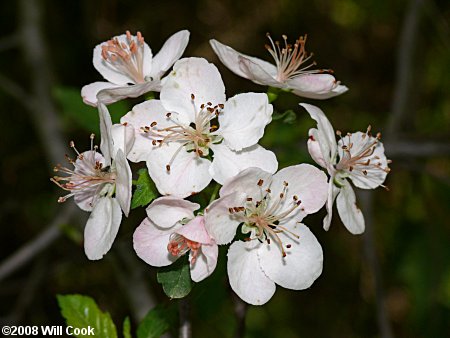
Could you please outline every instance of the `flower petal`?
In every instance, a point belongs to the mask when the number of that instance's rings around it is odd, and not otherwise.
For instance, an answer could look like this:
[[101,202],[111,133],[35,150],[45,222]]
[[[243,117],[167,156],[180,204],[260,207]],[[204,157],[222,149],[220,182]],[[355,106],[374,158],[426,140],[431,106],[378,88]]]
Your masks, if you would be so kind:
[[[86,151],[82,153],[81,152],[81,156],[77,158],[74,164],[74,171],[79,177],[88,176],[95,176],[96,174],[94,169],[97,162],[101,164],[103,168],[106,166],[104,157],[99,153],[94,150]],[[74,199],[79,208],[85,211],[92,211],[94,205],[95,205],[98,198],[98,186],[92,186],[92,187],[79,190],[75,192]],[[79,179],[71,183],[83,185],[83,179]]]
[[114,148],[113,152],[115,155],[120,148],[124,154],[127,154],[132,150],[135,139],[134,130],[133,126],[126,124],[113,124],[111,132],[113,140],[113,148]]
[[86,224],[84,232],[84,247],[86,255],[90,260],[99,260],[109,251],[118,232],[122,217],[122,213],[119,204],[115,198],[107,197],[103,197],[98,199]]
[[318,130],[314,128],[311,128],[308,133],[309,137],[307,143],[308,152],[315,162],[321,166],[322,168],[326,169],[330,166],[329,165],[325,160],[323,156],[321,148],[319,142],[317,141],[319,137],[318,134]]
[[299,96],[307,98],[318,99],[326,99],[342,94],[348,90],[347,86],[340,85],[332,75],[328,74],[308,74],[304,75],[301,75],[287,81],[287,87],[293,90],[293,93]]
[[[114,84],[121,85],[125,85],[129,83],[134,83],[134,80],[125,74],[121,72],[105,60],[103,59],[102,54],[102,45],[106,44],[104,42],[94,47],[93,58],[93,62],[94,66],[101,75],[108,81]],[[144,71],[144,75],[151,70],[146,68],[151,67],[152,59],[152,55],[150,47],[144,41],[144,53],[143,57]],[[125,34],[121,35],[113,38],[113,39],[117,38],[120,43],[128,44],[127,39]]]
[[266,276],[266,274],[261,270],[260,263],[258,256],[256,241],[247,242],[237,241],[230,246],[228,253],[228,259],[227,268],[229,280],[232,289],[241,299],[250,304],[255,305],[261,305],[269,301],[275,292],[276,286],[274,282]]
[[329,178],[328,189],[328,194],[326,206],[327,215],[324,218],[323,223],[323,227],[325,231],[328,231],[330,227],[332,219],[333,211],[333,204],[337,196],[340,192],[340,188],[336,187],[334,183],[333,182],[334,178],[333,176]]
[[134,128],[135,140],[133,146],[127,156],[130,161],[135,162],[146,161],[151,150],[156,147],[152,143],[152,138],[141,129],[144,127],[149,127],[154,121],[159,128],[164,128],[173,125],[173,122],[169,121],[166,116],[166,111],[162,105],[160,100],[149,100],[142,103],[135,105],[132,110],[122,117],[120,121],[123,124],[131,124]]
[[[149,173],[159,192],[163,195],[174,195],[183,198],[199,192],[208,185],[212,178],[208,171],[211,164],[209,160],[197,156],[195,152],[187,152],[182,144],[176,142],[172,142],[154,148],[149,154],[147,162]],[[170,172],[166,169],[170,163]]]
[[176,232],[189,240],[203,244],[212,244],[213,242],[205,227],[205,221],[203,216],[198,216],[193,219],[180,228],[180,229]]
[[322,110],[315,106],[309,104],[301,103],[300,105],[305,108],[310,115],[317,123],[317,135],[316,140],[319,144],[325,163],[327,163],[327,167],[331,167],[333,165],[336,158],[337,149],[337,145],[335,137],[334,130],[331,124],[325,115]]
[[220,196],[222,197],[236,192],[244,194],[248,197],[254,200],[261,200],[265,194],[265,190],[271,185],[272,181],[272,174],[261,169],[253,167],[241,171],[236,175],[232,177],[224,183],[220,191]]
[[[283,221],[283,223],[294,217],[296,221],[301,221],[306,215],[314,213],[324,206],[328,195],[328,188],[327,177],[324,172],[309,164],[302,164],[283,168],[274,175],[271,187],[271,196],[277,197],[283,194],[277,213],[281,213],[290,209],[299,201],[301,201],[297,209],[290,213]],[[285,182],[289,184],[285,188]],[[298,199],[296,201],[295,195]]]
[[125,215],[128,217],[131,202],[132,190],[132,172],[124,153],[119,149],[116,155],[115,159],[114,164],[116,168],[116,196],[117,200]]
[[[95,82],[90,84],[89,84],[82,87],[81,91],[81,95],[84,103],[85,103],[92,106],[97,107],[97,95],[101,90],[106,89],[117,88],[121,86],[117,85],[116,85],[109,82]],[[105,97],[104,104],[109,104],[114,102],[116,101],[108,101]]]
[[185,218],[192,219],[194,211],[200,208],[200,205],[180,198],[169,196],[163,196],[153,201],[146,209],[147,214],[150,220],[160,228],[163,229],[171,228],[178,222]]
[[154,81],[149,81],[142,83],[123,86],[112,88],[107,88],[99,91],[97,95],[97,99],[101,101],[105,104],[110,104],[122,100],[126,98],[133,98],[138,97],[148,92],[153,91],[160,91],[161,87],[161,83],[158,79]]
[[[267,276],[269,278],[277,284],[288,289],[299,290],[305,289],[311,286],[314,281],[319,277],[322,271],[323,261],[323,254],[321,246],[312,232],[303,224],[299,224],[293,221],[285,226],[301,238],[295,239],[294,237],[283,232],[278,234],[286,252],[286,256],[284,258],[277,242],[273,238],[270,244],[265,243],[261,245],[258,250],[259,261],[262,269]],[[289,249],[286,245],[290,245]]]
[[215,241],[219,245],[230,243],[236,235],[236,231],[242,220],[234,215],[230,214],[229,209],[238,206],[242,206],[245,200],[246,196],[245,194],[237,192],[232,192],[231,194],[223,196],[210,204],[205,211],[205,226],[208,233]]
[[[210,245],[202,245],[200,250],[201,250],[194,264],[191,263],[191,279],[195,282],[199,282],[212,274],[216,267],[218,258],[218,247],[215,243]],[[192,251],[190,254],[190,261],[192,261]]]
[[236,175],[240,172],[248,168],[253,167],[259,168],[270,173],[275,173],[278,167],[278,163],[275,154],[257,144],[251,147],[243,149],[242,151],[234,151],[222,143],[211,145],[211,148],[214,152],[213,161],[209,171],[215,181],[222,184],[232,177]]
[[186,30],[182,30],[172,35],[164,44],[161,49],[153,58],[152,71],[148,74],[144,75],[149,76],[155,79],[160,79],[163,74],[180,58],[184,51],[189,41],[189,37],[190,33]]
[[107,108],[103,103],[99,102],[98,107],[99,112],[100,128],[101,138],[100,149],[105,159],[105,165],[110,167],[111,163],[111,158],[113,158],[115,154],[113,154],[113,149],[114,149],[112,137],[112,122],[110,114]]
[[[195,116],[201,110],[200,106],[209,102],[214,106],[225,102],[225,88],[220,74],[215,65],[202,58],[185,58],[176,62],[171,73],[166,77],[161,90],[160,98],[164,107],[169,111],[175,112],[179,113],[179,118],[184,122],[188,124],[195,121]],[[193,101],[191,97],[193,93],[195,97]]]
[[343,186],[340,190],[340,192],[337,197],[336,204],[338,211],[340,217],[344,225],[350,233],[355,234],[360,234],[364,232],[365,228],[365,224],[364,217],[361,211],[356,204],[356,199],[354,191],[350,184],[347,180],[344,180]]
[[233,72],[239,76],[249,79],[253,77],[247,73],[247,69],[241,67],[240,59],[246,59],[250,60],[254,63],[257,64],[269,74],[275,76],[277,72],[275,66],[263,60],[250,56],[238,52],[232,48],[221,43],[214,39],[210,40],[210,44],[216,54],[224,65]]
[[216,132],[224,138],[224,143],[233,150],[239,151],[245,148],[255,145],[263,135],[265,126],[271,122],[272,118],[273,106],[269,104],[267,95],[263,93],[242,93],[234,96],[226,101],[223,111],[219,116],[220,129]]
[[239,61],[240,67],[244,72],[250,80],[258,84],[270,86],[280,88],[284,88],[287,86],[285,84],[277,80],[276,79],[276,67],[266,62],[262,63],[261,60],[254,58],[251,59],[246,57],[239,56]]
[[[133,235],[133,246],[136,253],[143,261],[150,265],[159,267],[169,265],[176,261],[178,257],[171,255],[167,249],[170,236],[177,227],[170,229],[162,229],[158,227],[147,218],[146,217],[136,229]],[[182,226],[179,223],[178,226]]]

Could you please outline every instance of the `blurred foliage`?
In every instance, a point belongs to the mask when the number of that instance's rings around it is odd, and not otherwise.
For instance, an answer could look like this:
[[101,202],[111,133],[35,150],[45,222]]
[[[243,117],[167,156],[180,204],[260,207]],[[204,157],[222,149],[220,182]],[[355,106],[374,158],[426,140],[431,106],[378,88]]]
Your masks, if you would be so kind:
[[[208,44],[208,39],[215,38],[244,53],[271,60],[264,47],[266,31],[276,38],[286,33],[291,40],[308,33],[307,51],[313,51],[319,67],[332,68],[337,78],[350,88],[349,93],[323,102],[304,99],[280,91],[274,105],[277,112],[293,111],[296,117],[292,125],[275,119],[268,127],[260,144],[276,152],[281,167],[302,162],[312,162],[306,150],[307,131],[315,124],[297,104],[303,101],[317,105],[326,112],[335,128],[344,131],[364,130],[370,123],[375,130],[384,131],[390,115],[396,78],[396,60],[403,21],[411,1],[349,0],[247,0],[127,1],[123,0],[77,1],[43,0],[44,26],[49,58],[55,83],[52,94],[58,107],[67,141],[75,140],[80,151],[89,148],[89,133],[99,133],[96,109],[84,105],[79,94],[82,86],[102,79],[92,65],[92,51],[95,45],[126,30],[141,31],[155,54],[168,36],[181,29],[190,29],[192,38],[184,55],[205,57],[216,64],[221,72],[229,97],[239,92],[266,92],[267,88],[259,86],[236,76],[219,63]],[[396,156],[387,182],[390,192],[379,189],[374,192],[375,242],[382,273],[386,307],[396,338],[445,337],[450,331],[450,226],[448,219],[450,168],[448,156]],[[323,211],[304,219],[322,244],[325,258],[323,273],[310,289],[297,292],[279,288],[271,301],[263,307],[247,307],[246,337],[379,337],[373,276],[365,258],[363,237],[349,235],[336,216],[329,232],[322,231],[321,222],[324,215]],[[0,315],[2,324],[10,325],[15,321],[24,325],[62,325],[63,321],[55,298],[56,294],[78,293],[92,296],[100,308],[107,310],[116,324],[132,313],[131,304],[111,262],[119,246],[125,246],[132,252],[132,234],[146,213],[138,207],[122,224],[118,238],[106,259],[90,263],[84,255],[82,245],[66,236],[60,238],[39,258],[0,283]],[[20,102],[0,90],[0,132],[2,198],[0,208],[0,256],[2,261],[22,245],[42,232],[60,210],[56,201],[60,191],[48,181],[53,163],[49,163],[33,121]],[[408,114],[397,135],[402,140],[449,142],[450,110],[450,29],[450,2],[442,0],[427,0],[422,10],[411,78],[413,84],[408,102]],[[193,337],[232,337],[238,325],[235,318],[235,298],[226,280],[226,250],[221,248],[218,267],[211,277],[193,285],[189,298],[192,305]],[[25,67],[19,43],[8,48],[7,38],[15,35],[21,23],[19,2],[0,2],[2,36],[0,40],[0,74],[13,80],[26,90],[30,90],[29,68]],[[154,297],[165,306],[177,306],[177,301],[167,299],[156,279],[154,270],[134,256],[133,263],[143,274]],[[113,120],[117,122],[139,99],[113,104]],[[65,225],[65,229],[83,229],[88,214],[81,213],[76,223]],[[46,264],[42,275],[34,274],[39,264]],[[139,325],[132,317],[131,332]],[[35,285],[37,292],[29,288],[30,283]],[[31,293],[26,304],[26,292]]]

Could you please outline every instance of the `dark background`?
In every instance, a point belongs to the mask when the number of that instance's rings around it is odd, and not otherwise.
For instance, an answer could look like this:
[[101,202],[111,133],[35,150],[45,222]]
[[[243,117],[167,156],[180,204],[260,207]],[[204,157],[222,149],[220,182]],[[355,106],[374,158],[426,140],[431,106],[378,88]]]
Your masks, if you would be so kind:
[[[144,210],[136,210],[122,223],[118,238],[105,259],[95,262],[87,261],[80,241],[87,214],[78,210],[72,200],[60,206],[56,201],[60,191],[50,181],[53,165],[64,160],[62,155],[70,150],[66,144],[73,139],[82,151],[89,146],[89,134],[98,129],[96,111],[81,104],[79,91],[83,85],[101,79],[92,64],[92,51],[95,45],[125,31],[141,31],[155,54],[169,36],[182,28],[191,31],[191,39],[184,55],[205,57],[220,68],[229,96],[239,92],[267,90],[236,76],[220,64],[207,43],[212,37],[247,54],[271,60],[264,47],[266,31],[276,38],[286,33],[293,42],[299,35],[308,34],[307,51],[313,51],[319,67],[332,68],[337,78],[350,88],[347,94],[325,101],[311,101],[284,92],[274,106],[279,112],[292,108],[298,117],[293,125],[277,121],[268,126],[261,144],[275,151],[282,167],[301,162],[312,162],[306,151],[307,130],[315,124],[298,106],[298,102],[309,102],[323,109],[336,129],[347,131],[365,130],[368,124],[382,133],[387,155],[393,162],[387,181],[390,191],[379,189],[359,196],[359,202],[365,214],[368,229],[363,236],[351,236],[335,216],[329,233],[321,229],[323,211],[304,220],[322,243],[325,259],[323,273],[310,289],[296,292],[280,288],[266,306],[242,309],[229,288],[226,276],[224,249],[217,270],[210,278],[196,286],[189,298],[194,337],[232,337],[244,321],[246,337],[446,337],[450,331],[449,169],[450,76],[450,3],[446,1],[408,0],[387,1],[326,0],[304,1],[245,0],[127,1],[123,0],[79,1],[22,0],[0,2],[0,143],[1,157],[0,180],[2,196],[0,206],[0,325],[62,325],[55,294],[80,293],[92,296],[104,311],[109,311],[119,328],[125,315],[131,315],[133,330],[144,313],[157,303],[177,303],[167,299],[156,282],[155,270],[140,261],[131,249],[132,233],[144,216]],[[132,100],[113,105],[113,115],[116,120],[131,108]]]

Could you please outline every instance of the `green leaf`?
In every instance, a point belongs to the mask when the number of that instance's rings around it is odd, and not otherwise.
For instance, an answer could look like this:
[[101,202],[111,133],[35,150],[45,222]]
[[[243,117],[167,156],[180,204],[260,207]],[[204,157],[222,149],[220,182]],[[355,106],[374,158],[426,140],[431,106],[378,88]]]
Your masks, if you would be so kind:
[[275,112],[272,116],[272,120],[276,121],[277,120],[282,120],[282,122],[289,124],[290,124],[294,123],[297,117],[297,116],[293,110],[287,110],[286,112],[280,113]]
[[140,206],[145,206],[147,205],[158,196],[157,190],[153,182],[150,177],[146,168],[143,168],[138,171],[139,177],[136,183],[136,189],[133,195],[131,203],[131,209],[134,209]]
[[[88,105],[83,102],[80,91],[79,89],[70,87],[56,87],[53,91],[53,95],[60,107],[62,114],[79,127],[84,129],[89,132],[93,132],[98,135],[99,133],[99,116],[97,108]],[[127,103],[124,101],[120,101],[108,106],[108,110],[110,111],[113,123],[118,123],[121,116],[128,112],[129,108]]]
[[80,329],[90,327],[94,328],[95,337],[106,338],[113,338],[117,337],[116,328],[109,314],[101,312],[93,299],[87,296],[79,295],[57,295],[57,299],[63,316],[66,320],[66,324]]
[[157,279],[158,283],[162,284],[163,289],[166,295],[172,298],[182,298],[189,294],[192,288],[193,284],[190,277],[190,271],[189,262],[186,256],[179,259],[171,265],[160,269],[157,274]]
[[139,325],[137,331],[137,338],[148,338],[159,337],[169,330],[171,327],[175,327],[177,324],[177,310],[173,305],[171,306],[158,305],[149,312]]
[[129,317],[128,316],[124,319],[123,326],[123,334],[124,338],[132,338],[131,331],[131,326]]

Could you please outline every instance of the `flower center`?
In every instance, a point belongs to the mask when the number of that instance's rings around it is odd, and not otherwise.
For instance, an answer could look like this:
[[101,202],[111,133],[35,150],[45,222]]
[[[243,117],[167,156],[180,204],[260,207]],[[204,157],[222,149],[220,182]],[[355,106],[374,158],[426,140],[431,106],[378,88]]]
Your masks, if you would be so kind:
[[[246,240],[257,239],[262,242],[271,243],[271,237],[279,246],[283,257],[287,256],[284,247],[284,246],[278,234],[283,232],[291,235],[298,239],[300,237],[279,223],[285,219],[295,210],[300,206],[301,202],[295,194],[292,198],[292,201],[288,201],[286,195],[288,188],[288,182],[283,182],[283,188],[279,195],[274,195],[269,187],[263,191],[261,187],[260,199],[256,201],[248,197],[244,206],[229,208],[229,213],[235,215],[243,220],[242,233],[251,235]],[[261,178],[256,185],[262,187],[264,182]],[[290,248],[291,244],[287,244],[285,248]]]
[[221,141],[221,137],[212,133],[219,128],[217,125],[211,125],[211,121],[217,118],[224,108],[224,104],[218,104],[213,107],[211,101],[200,105],[200,111],[195,104],[195,95],[191,93],[191,100],[193,104],[195,115],[194,122],[188,125],[180,122],[172,117],[172,113],[166,113],[166,118],[172,125],[168,127],[159,128],[158,124],[155,120],[148,126],[143,127],[140,129],[151,138],[154,146],[160,146],[165,143],[176,142],[181,144],[166,166],[167,171],[169,171],[174,159],[184,147],[187,152],[194,151],[200,157],[206,157],[209,153],[209,147],[211,143],[216,143]]
[[66,155],[67,161],[74,166],[74,170],[64,167],[59,164],[54,167],[54,172],[61,172],[67,176],[54,176],[50,180],[64,190],[71,192],[58,198],[59,203],[65,202],[69,198],[78,194],[87,193],[93,197],[105,193],[114,193],[114,185],[116,177],[116,173],[111,171],[109,167],[103,168],[102,158],[100,154],[96,152],[98,146],[93,146],[94,134],[91,134],[91,150],[80,154],[72,140],[70,146],[78,156],[75,160]]
[[169,244],[167,245],[167,249],[171,255],[176,256],[174,257],[179,257],[185,254],[189,251],[193,252],[192,253],[191,264],[194,264],[198,256],[201,245],[200,243],[190,240],[181,235],[176,233],[171,233],[169,240]]
[[143,71],[144,49],[144,38],[140,32],[137,32],[136,37],[132,36],[129,31],[126,31],[126,43],[120,41],[117,37],[110,40],[101,46],[103,59],[113,68],[132,79],[136,84],[145,82]]
[[267,36],[270,41],[271,45],[265,45],[265,47],[274,58],[277,69],[277,81],[284,82],[289,79],[291,79],[299,75],[313,74],[327,72],[333,72],[330,70],[307,70],[317,64],[313,61],[307,65],[304,64],[311,59],[313,55],[313,53],[308,54],[305,49],[307,35],[299,37],[293,45],[288,43],[286,35],[281,35],[284,41],[284,45],[281,45],[279,41],[273,41],[269,33],[267,33]]
[[[362,140],[358,140],[358,144],[356,146],[352,141],[352,134],[348,132],[347,137],[348,143],[346,144],[346,138],[342,138],[342,133],[336,130],[336,134],[341,137],[343,154],[336,166],[336,170],[354,174],[368,176],[368,171],[375,170],[381,170],[389,174],[390,168],[388,167],[383,167],[379,156],[373,156],[378,143],[381,138],[381,133],[377,133],[376,137],[371,136],[371,126],[369,125],[366,132],[362,136]],[[352,154],[352,150],[355,146],[360,147],[358,151]],[[389,164],[392,161],[388,160]]]

